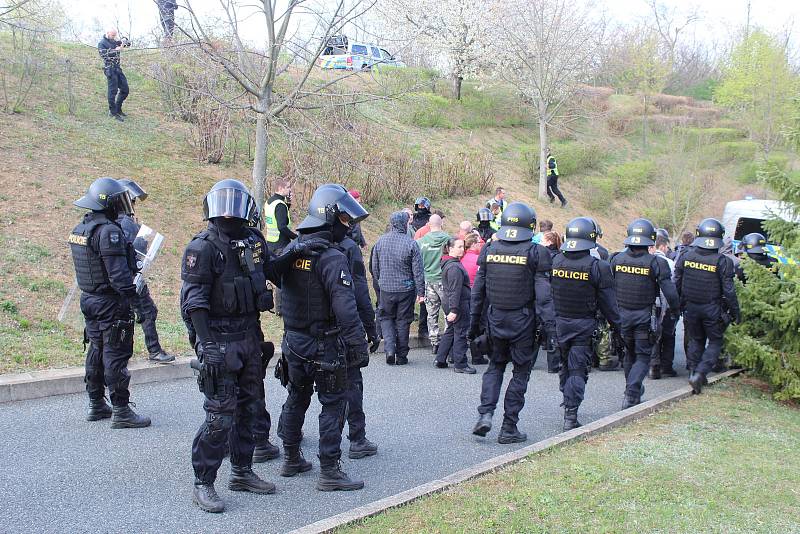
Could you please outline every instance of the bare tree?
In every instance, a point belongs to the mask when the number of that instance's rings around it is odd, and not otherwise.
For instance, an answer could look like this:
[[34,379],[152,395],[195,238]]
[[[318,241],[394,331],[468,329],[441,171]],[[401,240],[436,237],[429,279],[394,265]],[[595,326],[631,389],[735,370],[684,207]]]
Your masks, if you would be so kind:
[[397,20],[397,14],[401,13],[403,25],[411,28],[418,38],[423,41],[429,53],[443,54],[447,59],[447,69],[451,77],[453,97],[460,101],[462,83],[465,77],[476,74],[481,61],[485,56],[485,47],[488,22],[488,3],[482,0],[389,0],[387,16],[393,20]]
[[[374,5],[374,0],[338,1],[325,4],[308,0],[290,0],[280,5],[274,0],[219,0],[222,20],[202,20],[200,15],[193,7],[191,0],[184,0],[184,7],[189,16],[189,24],[176,24],[176,29],[209,59],[219,66],[238,88],[239,97],[220,97],[216,99],[232,109],[244,109],[255,115],[255,153],[252,172],[252,187],[257,204],[263,204],[267,171],[267,158],[270,145],[270,128],[280,122],[280,116],[289,109],[306,109],[318,106],[318,102],[306,102],[324,98],[345,104],[356,101],[354,92],[338,93],[333,90],[335,84],[351,74],[311,77],[317,60],[327,45],[329,38],[340,33],[344,27]],[[264,40],[258,47],[245,46],[240,30],[241,23],[248,18],[262,21]],[[214,30],[223,26],[226,37],[221,39]],[[299,22],[304,22],[311,28],[299,28]],[[301,37],[301,30],[305,31],[305,38]],[[185,46],[182,42],[174,46]]]
[[539,161],[539,198],[546,195],[546,160],[548,144],[548,128],[558,123],[580,84],[590,79],[597,48],[603,37],[605,22],[588,2],[565,0],[510,0],[492,4],[493,19],[497,34],[493,40],[497,45],[492,56],[498,58],[497,74],[515,87],[532,106],[533,114],[539,125],[540,156]]

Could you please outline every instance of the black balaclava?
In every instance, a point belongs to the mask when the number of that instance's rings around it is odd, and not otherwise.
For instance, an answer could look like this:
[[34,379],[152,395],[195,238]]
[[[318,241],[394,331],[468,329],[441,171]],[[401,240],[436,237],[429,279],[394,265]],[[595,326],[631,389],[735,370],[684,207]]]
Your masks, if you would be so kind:
[[342,223],[337,218],[331,230],[332,234],[332,238],[333,242],[339,243],[345,238],[350,227]]
[[215,224],[220,231],[228,237],[233,238],[239,238],[243,237],[245,226],[246,228],[247,221],[237,218],[231,218],[217,217],[213,219]]

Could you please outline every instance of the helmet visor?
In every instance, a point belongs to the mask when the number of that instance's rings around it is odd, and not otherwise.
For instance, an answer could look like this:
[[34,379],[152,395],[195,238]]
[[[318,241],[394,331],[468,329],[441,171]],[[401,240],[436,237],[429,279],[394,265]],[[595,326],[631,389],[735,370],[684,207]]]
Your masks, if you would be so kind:
[[128,190],[125,191],[112,196],[108,200],[108,207],[114,210],[118,213],[123,213],[127,215],[133,215],[133,206]]
[[119,180],[128,190],[132,199],[137,200],[143,201],[147,199],[147,194],[145,190],[140,186],[134,180],[123,179]]
[[247,221],[251,221],[256,209],[255,203],[248,192],[237,189],[227,188],[210,191],[204,200],[205,218],[209,219],[217,217],[229,217],[242,219]]
[[346,194],[336,202],[339,212],[346,214],[351,218],[350,223],[351,225],[360,222],[366,218],[369,214],[363,206],[349,194]]

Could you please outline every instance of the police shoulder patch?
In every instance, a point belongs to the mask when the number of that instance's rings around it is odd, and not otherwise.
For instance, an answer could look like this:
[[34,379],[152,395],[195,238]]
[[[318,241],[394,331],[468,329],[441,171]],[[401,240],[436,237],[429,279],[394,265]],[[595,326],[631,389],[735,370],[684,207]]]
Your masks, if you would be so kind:
[[186,266],[188,269],[192,269],[196,266],[197,262],[197,256],[191,253],[186,255],[186,260],[185,258]]
[[351,282],[350,275],[343,270],[341,270],[340,275],[340,283],[345,286],[349,287],[351,286]]
[[120,233],[118,232],[110,232],[109,235],[109,240],[111,244],[118,244],[120,241]]

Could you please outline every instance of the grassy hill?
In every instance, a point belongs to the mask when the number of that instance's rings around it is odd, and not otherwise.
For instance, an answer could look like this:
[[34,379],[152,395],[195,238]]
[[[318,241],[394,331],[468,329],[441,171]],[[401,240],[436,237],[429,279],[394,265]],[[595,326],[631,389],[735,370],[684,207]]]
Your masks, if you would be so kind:
[[[134,178],[151,196],[136,209],[141,221],[165,234],[165,249],[148,280],[159,309],[159,329],[165,349],[182,353],[189,351],[178,309],[180,256],[191,236],[203,228],[202,197],[215,181],[229,176],[250,182],[250,167],[243,148],[216,165],[200,164],[188,141],[190,125],[166,116],[156,82],[146,75],[148,58],[142,56],[125,70],[132,90],[125,108],[130,117],[123,125],[105,116],[105,81],[94,49],[86,46],[59,44],[46,51],[53,66],[70,57],[74,66],[75,114],[69,114],[65,96],[66,76],[64,69],[51,72],[48,84],[36,83],[20,113],[0,114],[0,146],[4,161],[0,185],[0,373],[83,363],[82,333],[56,321],[56,315],[74,277],[66,237],[83,212],[72,205],[94,178],[105,176]],[[637,98],[607,90],[587,91],[581,100],[590,113],[574,127],[578,133],[557,133],[551,143],[563,176],[559,184],[571,203],[565,211],[536,199],[537,129],[513,91],[497,84],[466,83],[461,103],[445,97],[446,83],[429,82],[425,92],[411,92],[399,100],[382,100],[359,105],[347,125],[359,127],[370,144],[356,147],[361,158],[385,167],[384,178],[396,171],[399,183],[372,181],[366,194],[372,215],[363,226],[368,241],[373,244],[399,203],[382,202],[382,192],[403,185],[409,195],[425,194],[446,213],[448,230],[454,230],[460,220],[471,220],[490,194],[454,197],[416,185],[408,177],[418,172],[420,159],[479,162],[490,187],[506,186],[508,199],[525,201],[534,206],[540,219],[549,218],[561,229],[571,217],[593,215],[605,229],[605,246],[617,249],[629,220],[639,215],[665,218],[666,190],[676,171],[713,188],[691,220],[720,214],[726,201],[762,191],[753,182],[754,148],[739,129],[708,104],[662,96],[659,105],[649,110],[647,147],[642,146],[641,103]],[[274,173],[287,173],[292,161],[284,139],[277,135],[270,163]],[[388,76],[409,79],[417,72],[356,76],[349,84],[385,83]],[[265,331],[270,338],[279,337],[280,323],[270,314],[265,314]],[[321,161],[317,179],[334,178]],[[361,174],[345,185],[364,187]],[[144,352],[141,336],[137,336],[136,353]],[[314,162],[314,152],[306,149],[307,161]],[[300,206],[295,206],[295,220],[301,219]]]

